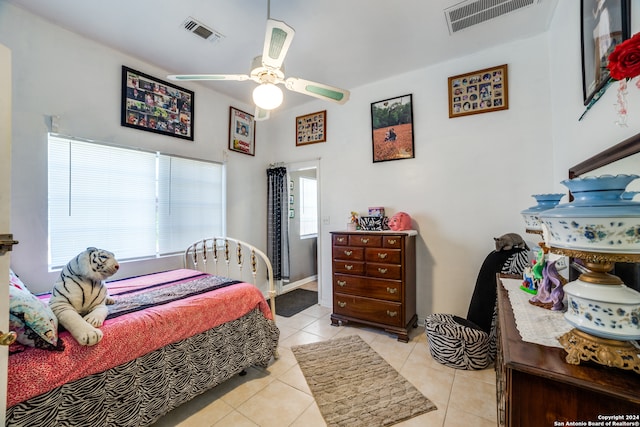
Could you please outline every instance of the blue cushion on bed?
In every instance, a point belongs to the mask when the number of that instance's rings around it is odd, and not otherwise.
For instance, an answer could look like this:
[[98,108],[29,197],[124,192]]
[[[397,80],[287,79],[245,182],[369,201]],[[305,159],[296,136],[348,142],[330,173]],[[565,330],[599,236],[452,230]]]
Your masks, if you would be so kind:
[[49,350],[63,351],[64,347],[62,340],[58,336],[58,321],[56,317],[48,306],[29,291],[13,272],[10,272],[10,283],[9,290],[10,302],[9,312],[9,326],[11,330],[17,333],[17,342],[24,345]]

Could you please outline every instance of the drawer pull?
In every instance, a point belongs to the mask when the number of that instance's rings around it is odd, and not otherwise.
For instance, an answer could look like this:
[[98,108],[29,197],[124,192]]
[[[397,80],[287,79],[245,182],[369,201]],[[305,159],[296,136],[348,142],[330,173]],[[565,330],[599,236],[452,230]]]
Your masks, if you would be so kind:
[[396,244],[397,240],[393,239],[390,239],[388,240],[389,244],[394,245]]
[[378,258],[383,259],[387,258],[388,254],[389,253],[379,253],[377,254]]
[[378,268],[378,272],[382,274],[386,274],[388,270],[387,268]]
[[342,243],[344,243],[346,240],[346,238],[342,237],[338,237],[337,240],[337,242]]
[[[398,313],[397,311],[391,311],[387,310],[386,314],[391,317],[395,317],[399,314]],[[345,304],[346,306],[346,303]]]
[[344,266],[346,270],[351,270],[353,269],[353,265],[346,265]]
[[345,302],[338,301],[337,303],[339,307],[343,308],[346,307],[347,303]]
[[387,287],[386,289],[388,293],[393,294],[397,293],[398,291],[398,289],[397,288],[393,288]]
[[346,281],[342,281],[338,280],[337,283],[338,285],[342,287],[346,286],[347,281],[346,283]]
[[345,250],[344,253],[347,256],[351,256],[353,253],[353,251],[349,250]]
[[369,238],[361,238],[361,242],[364,244],[367,244],[369,242]]

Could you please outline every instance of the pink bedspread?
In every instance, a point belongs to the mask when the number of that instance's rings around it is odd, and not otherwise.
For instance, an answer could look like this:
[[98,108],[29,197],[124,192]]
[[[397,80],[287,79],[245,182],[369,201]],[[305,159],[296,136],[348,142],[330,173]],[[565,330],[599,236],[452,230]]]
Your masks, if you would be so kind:
[[[87,347],[79,345],[67,331],[59,335],[64,340],[65,351],[59,352],[30,348],[23,352],[10,355],[7,397],[7,407],[43,393],[68,382],[118,366],[159,348],[205,331],[226,322],[237,319],[258,307],[266,318],[272,319],[272,314],[260,290],[248,283],[240,283],[212,291],[106,320],[101,328],[105,337],[95,346]],[[140,286],[148,286],[153,283],[182,283],[195,276],[201,278],[201,273],[193,270],[181,269],[112,282],[108,284],[112,296],[117,299],[119,294]]]

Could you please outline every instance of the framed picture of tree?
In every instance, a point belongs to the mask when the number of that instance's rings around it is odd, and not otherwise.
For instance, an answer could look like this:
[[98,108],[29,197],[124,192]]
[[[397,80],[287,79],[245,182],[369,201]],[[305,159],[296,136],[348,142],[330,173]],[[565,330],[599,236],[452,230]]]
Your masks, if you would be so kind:
[[372,103],[371,107],[372,129],[373,153],[373,163],[393,160],[414,158],[413,114],[412,111],[412,94],[401,96]]

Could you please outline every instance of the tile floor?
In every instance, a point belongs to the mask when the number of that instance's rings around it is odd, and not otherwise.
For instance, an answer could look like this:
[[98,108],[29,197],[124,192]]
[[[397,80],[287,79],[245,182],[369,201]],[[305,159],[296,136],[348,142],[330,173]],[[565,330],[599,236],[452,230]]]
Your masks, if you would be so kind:
[[315,305],[290,318],[278,316],[276,322],[281,332],[279,346],[279,357],[267,369],[251,367],[245,377],[237,376],[174,410],[158,421],[154,426],[209,427],[321,427],[326,425],[290,348],[295,345],[310,343],[353,334],[359,335],[375,350],[427,397],[435,403],[438,409],[398,424],[397,427],[469,427],[493,427],[497,425],[496,414],[495,371],[491,368],[480,371],[465,371],[452,369],[439,364],[431,358],[423,326],[412,331],[409,343],[400,343],[390,334],[371,328],[353,325],[335,327],[330,325],[330,309]]

